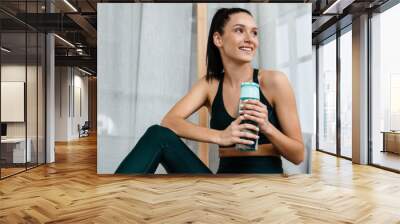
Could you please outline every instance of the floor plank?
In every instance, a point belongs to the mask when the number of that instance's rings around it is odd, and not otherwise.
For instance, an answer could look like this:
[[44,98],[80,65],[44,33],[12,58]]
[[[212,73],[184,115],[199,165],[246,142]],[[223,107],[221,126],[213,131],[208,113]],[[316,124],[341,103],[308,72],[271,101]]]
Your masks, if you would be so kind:
[[89,137],[82,140],[56,144],[56,163],[42,166],[0,181],[0,223],[400,223],[400,175],[369,166],[356,165],[347,160],[341,159],[319,152],[313,153],[313,173],[309,175],[297,175],[286,177],[279,175],[240,175],[194,176],[183,175],[171,176],[160,175],[146,176],[102,176],[96,174],[96,137]]

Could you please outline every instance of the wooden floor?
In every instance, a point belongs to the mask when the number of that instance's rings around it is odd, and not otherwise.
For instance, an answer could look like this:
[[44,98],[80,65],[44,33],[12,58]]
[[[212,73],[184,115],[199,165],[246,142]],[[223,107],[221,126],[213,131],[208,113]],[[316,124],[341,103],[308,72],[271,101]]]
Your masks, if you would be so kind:
[[373,155],[373,163],[379,165],[391,168],[396,170],[400,170],[400,154],[398,154],[390,152],[383,152],[376,150]]
[[162,176],[158,175],[145,177],[121,176],[100,176],[96,174],[96,141],[93,136],[79,141],[56,145],[56,163],[39,167],[0,181],[0,223],[180,223],[374,223],[400,223],[400,175],[368,166],[352,165],[350,161],[336,158],[316,151],[313,156],[313,174],[285,177],[278,175],[236,175],[214,176]]
[[1,168],[1,176],[2,178],[18,173],[26,170],[26,168],[25,167],[21,168],[10,168],[6,167],[8,168]]

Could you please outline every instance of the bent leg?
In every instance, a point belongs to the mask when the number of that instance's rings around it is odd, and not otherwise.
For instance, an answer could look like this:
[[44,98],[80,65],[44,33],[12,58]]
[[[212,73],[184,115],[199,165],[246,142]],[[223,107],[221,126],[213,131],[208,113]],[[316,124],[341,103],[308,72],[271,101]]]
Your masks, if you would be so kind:
[[160,162],[162,151],[162,145],[160,140],[160,134],[157,125],[153,125],[147,129],[144,135],[140,138],[138,142],[135,146],[124,159],[120,164],[115,173],[118,174],[141,174],[154,173],[157,167]]
[[198,157],[172,130],[166,128],[165,132],[165,136],[168,136],[167,140],[166,140],[164,145],[162,154],[161,163],[167,171],[169,173],[181,173],[204,174],[212,174],[212,172]]
[[142,136],[134,148],[121,163],[115,173],[122,174],[154,173],[160,163],[164,166],[168,173],[213,173],[201,161],[172,130],[158,125],[154,125],[147,129],[146,133]]

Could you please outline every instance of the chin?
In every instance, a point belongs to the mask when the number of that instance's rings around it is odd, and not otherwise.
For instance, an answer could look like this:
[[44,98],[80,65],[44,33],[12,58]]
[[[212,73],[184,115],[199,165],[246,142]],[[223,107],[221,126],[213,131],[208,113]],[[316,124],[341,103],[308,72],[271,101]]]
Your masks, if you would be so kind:
[[252,56],[246,56],[248,57],[243,57],[237,58],[239,62],[240,61],[246,63],[251,62],[252,62],[252,61],[254,57]]

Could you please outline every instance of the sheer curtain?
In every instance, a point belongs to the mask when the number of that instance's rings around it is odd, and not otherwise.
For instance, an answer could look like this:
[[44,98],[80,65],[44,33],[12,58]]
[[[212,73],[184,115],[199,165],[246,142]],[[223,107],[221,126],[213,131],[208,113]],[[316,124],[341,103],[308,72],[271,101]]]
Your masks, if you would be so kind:
[[[98,144],[98,173],[113,173],[121,161],[134,146],[149,126],[160,123],[162,118],[179,99],[186,94],[192,85],[197,79],[196,69],[195,30],[194,8],[192,4],[106,4],[98,4]],[[197,151],[197,144],[191,141],[184,140],[192,150]],[[194,122],[198,120],[196,114],[188,119]],[[157,173],[164,173],[163,169],[158,168]]]

